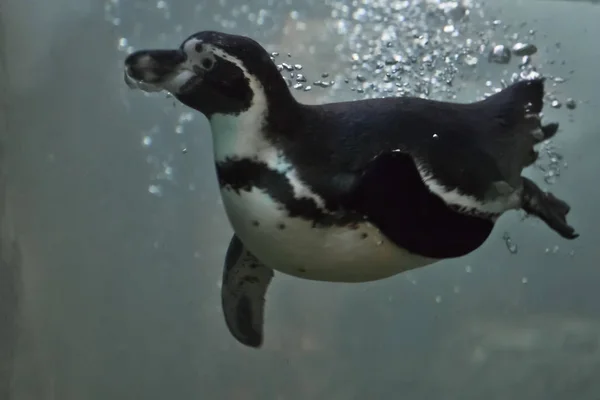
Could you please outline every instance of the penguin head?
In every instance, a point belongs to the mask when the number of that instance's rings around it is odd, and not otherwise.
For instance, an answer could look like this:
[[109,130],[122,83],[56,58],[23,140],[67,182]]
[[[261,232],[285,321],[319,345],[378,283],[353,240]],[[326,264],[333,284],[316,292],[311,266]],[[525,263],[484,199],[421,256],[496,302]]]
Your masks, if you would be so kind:
[[266,107],[267,97],[291,97],[288,87],[266,50],[257,42],[247,37],[212,31],[202,31],[192,35],[183,41],[179,48],[170,50],[140,50],[129,55],[125,61],[125,80],[128,86],[146,91],[168,91],[184,104],[204,114],[209,118],[215,114],[230,115],[237,115],[246,111],[253,107]]

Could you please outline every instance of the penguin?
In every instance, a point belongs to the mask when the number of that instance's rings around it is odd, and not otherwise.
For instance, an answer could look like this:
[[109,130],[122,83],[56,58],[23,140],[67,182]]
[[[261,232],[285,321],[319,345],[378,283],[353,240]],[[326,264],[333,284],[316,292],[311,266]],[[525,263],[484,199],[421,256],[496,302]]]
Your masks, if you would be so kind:
[[541,124],[544,90],[544,78],[517,82],[486,98],[470,103],[453,103],[413,97],[391,97],[312,105],[298,103],[267,51],[259,43],[248,37],[213,31],[202,31],[187,37],[177,49],[139,50],[128,55],[124,62],[125,81],[129,87],[146,91],[167,91],[183,104],[203,114],[210,123],[217,177],[224,208],[234,233],[225,256],[221,293],[224,317],[229,331],[241,344],[259,349],[263,342],[265,296],[275,271],[304,279],[335,282],[364,282],[382,279],[446,259],[461,257],[476,250],[488,239],[498,218],[507,211],[520,209],[542,220],[561,237],[571,240],[579,236],[566,219],[571,206],[520,174],[539,157],[535,146],[557,134],[558,123]]

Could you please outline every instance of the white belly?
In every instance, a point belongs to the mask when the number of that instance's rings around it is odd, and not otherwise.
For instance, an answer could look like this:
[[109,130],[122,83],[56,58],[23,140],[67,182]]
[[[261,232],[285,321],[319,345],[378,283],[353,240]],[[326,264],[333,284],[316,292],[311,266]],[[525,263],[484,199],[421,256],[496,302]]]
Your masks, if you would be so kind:
[[291,275],[314,280],[351,282],[370,281],[384,278],[438,261],[413,254],[396,246],[379,232],[377,228],[367,222],[359,224],[357,229],[338,227],[314,228],[310,222],[297,218],[289,218],[283,210],[259,189],[254,188],[250,191],[237,192],[227,189],[221,190],[222,197],[226,212],[235,232],[245,245],[259,260],[272,269]]

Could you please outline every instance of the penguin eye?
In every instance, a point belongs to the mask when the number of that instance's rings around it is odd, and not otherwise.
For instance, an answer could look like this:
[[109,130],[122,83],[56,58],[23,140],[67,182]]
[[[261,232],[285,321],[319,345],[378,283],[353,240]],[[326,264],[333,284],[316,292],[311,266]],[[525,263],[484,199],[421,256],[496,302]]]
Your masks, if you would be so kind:
[[213,65],[213,61],[209,58],[204,58],[201,62],[203,67],[208,70],[209,69],[211,69]]

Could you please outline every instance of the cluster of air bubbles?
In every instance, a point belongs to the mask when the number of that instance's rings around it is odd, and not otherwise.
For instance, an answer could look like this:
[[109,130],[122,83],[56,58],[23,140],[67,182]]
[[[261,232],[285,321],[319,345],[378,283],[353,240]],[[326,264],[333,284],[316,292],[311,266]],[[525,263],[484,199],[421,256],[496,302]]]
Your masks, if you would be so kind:
[[462,67],[473,68],[478,65],[483,45],[477,35],[468,34],[471,18],[481,10],[469,3],[447,2],[366,0],[348,5],[345,1],[329,0],[332,10],[331,28],[347,39],[335,50],[348,56],[349,73],[345,81],[351,85],[351,89],[367,97],[381,97],[414,95],[424,97],[437,97],[454,98],[454,81]]
[[[163,187],[164,181],[173,181],[173,169],[169,162],[163,160],[155,155],[148,154],[146,160],[151,167],[153,172],[152,173],[151,182],[148,187],[148,192],[153,195],[158,196],[162,196],[163,192]],[[148,136],[144,136],[144,146],[149,147],[152,145],[152,139]],[[156,129],[157,134],[161,130]]]
[[541,158],[543,161],[536,162],[536,166],[544,175],[544,180],[549,186],[555,183],[561,174],[562,169],[566,169],[568,167],[568,163],[564,160],[563,156],[559,153],[554,141],[549,140],[541,144],[540,152],[546,157]]
[[[151,182],[148,187],[148,192],[153,195],[162,197],[164,184],[174,182],[174,172],[173,161],[174,157],[172,153],[161,154],[165,152],[165,147],[163,143],[158,144],[160,145],[156,149],[156,142],[165,137],[161,135],[164,129],[156,125],[142,132],[141,137],[141,143],[142,147],[148,150],[146,160],[150,167],[151,171]],[[186,126],[194,120],[194,113],[187,111],[179,114],[173,129],[176,135],[184,135]],[[187,147],[182,142],[180,150],[183,154],[187,153]]]
[[[332,8],[330,27],[345,38],[344,43],[335,49],[341,54],[346,54],[349,65],[345,82],[351,85],[352,90],[366,97],[413,96],[447,99],[455,99],[461,88],[490,68],[482,64],[482,60],[492,65],[500,64],[506,68],[507,79],[502,73],[493,73],[500,78],[496,84],[491,83],[482,97],[488,96],[516,81],[536,78],[542,75],[534,61],[539,48],[533,43],[536,31],[530,30],[525,33],[510,33],[510,26],[497,19],[488,20],[480,2],[466,0],[460,1],[427,0],[417,1],[360,0],[351,3],[341,0],[327,0]],[[555,106],[561,102],[555,98],[550,100]],[[570,108],[574,108],[574,102],[569,100]]]
[[282,74],[288,86],[296,90],[310,91],[313,87],[328,88],[334,85],[336,81],[328,79],[329,74],[325,72],[321,73],[321,78],[316,80],[311,80],[302,72],[303,68],[302,64],[288,62],[292,55],[288,53],[287,56],[288,60],[280,62],[280,52],[271,52],[271,58],[276,64],[278,69]]

